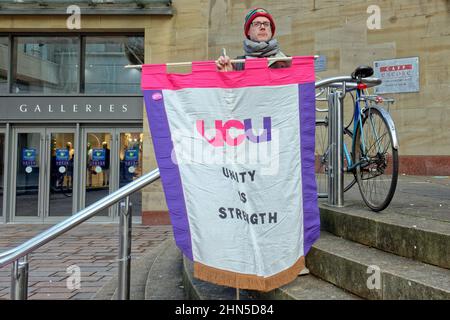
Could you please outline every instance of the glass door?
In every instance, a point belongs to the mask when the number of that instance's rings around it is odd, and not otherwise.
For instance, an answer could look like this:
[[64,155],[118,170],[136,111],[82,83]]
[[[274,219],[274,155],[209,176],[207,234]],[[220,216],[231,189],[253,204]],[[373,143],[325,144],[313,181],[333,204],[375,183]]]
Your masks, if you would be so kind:
[[[115,150],[110,150],[113,146],[113,130],[109,129],[91,129],[85,128],[84,139],[86,147],[84,164],[85,162],[84,207],[86,207],[103,198],[109,194],[112,190],[111,185],[111,154],[115,154]],[[109,209],[105,209],[96,215],[98,216],[109,216]]]
[[[138,178],[142,175],[142,165],[143,155],[142,151],[143,143],[143,135],[142,130],[131,130],[131,129],[125,132],[120,132],[118,141],[119,143],[118,150],[119,148],[119,168],[118,173],[119,183],[118,187],[120,188]],[[132,204],[132,210],[133,216],[141,216],[142,206],[142,201],[141,192],[139,191],[134,193],[129,197]]]
[[47,159],[51,159],[47,163],[46,185],[45,214],[46,217],[63,217],[72,215],[74,206],[74,198],[73,196],[74,184],[78,181],[74,180],[74,171],[77,161],[77,150],[75,147],[75,129],[46,129],[46,142],[45,147]]
[[[136,179],[142,175],[142,162],[143,158],[142,147],[142,129],[138,128],[121,129],[117,128],[106,129],[92,128],[85,128],[83,131],[83,145],[84,152],[81,156],[84,160],[84,182],[82,187],[84,200],[82,200],[81,207],[86,207]],[[133,216],[141,216],[142,201],[140,192],[137,192],[130,196],[133,207]],[[100,212],[97,216],[107,216],[114,220],[118,215],[118,206],[116,205]]]
[[3,209],[4,189],[4,183],[5,179],[4,176],[5,156],[5,133],[1,128],[0,131],[0,223],[3,219]]
[[13,168],[14,176],[13,182],[14,186],[13,205],[14,221],[30,221],[37,220],[44,221],[50,218],[71,216],[74,209],[73,189],[77,183],[74,173],[76,166],[76,159],[75,129],[65,128],[14,128],[14,164]]
[[26,217],[28,221],[31,218],[43,219],[43,208],[42,195],[44,194],[43,185],[45,156],[42,152],[43,149],[45,129],[26,129],[16,128],[14,136],[14,162],[13,171],[15,176],[14,183],[13,211],[16,218]]

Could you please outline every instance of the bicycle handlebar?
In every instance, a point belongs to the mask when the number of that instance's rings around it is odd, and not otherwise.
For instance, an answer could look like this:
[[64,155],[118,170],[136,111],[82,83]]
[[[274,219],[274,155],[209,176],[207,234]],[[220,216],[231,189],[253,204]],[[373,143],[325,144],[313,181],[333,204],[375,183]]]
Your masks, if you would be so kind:
[[[346,87],[347,88],[352,89],[357,87],[357,82],[358,80],[353,78],[350,76],[340,76],[336,77],[333,77],[321,80],[316,82],[315,84],[315,88],[332,87],[338,88],[343,86],[344,82]],[[369,87],[373,87],[381,84],[382,80],[378,78],[363,78],[362,77],[361,82],[365,84]]]

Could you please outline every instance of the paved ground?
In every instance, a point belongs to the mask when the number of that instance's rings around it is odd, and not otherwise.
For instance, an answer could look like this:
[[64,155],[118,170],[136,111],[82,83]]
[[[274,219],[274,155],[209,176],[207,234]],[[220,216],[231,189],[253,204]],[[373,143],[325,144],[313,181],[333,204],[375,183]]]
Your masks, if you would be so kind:
[[[80,226],[63,236],[55,240],[38,250],[31,256],[29,284],[29,299],[90,299],[99,288],[117,273],[118,235],[118,224],[88,224]],[[424,177],[401,175],[394,199],[389,208],[378,214],[382,215],[391,211],[404,214],[406,220],[409,215],[422,217],[450,223],[450,177]],[[169,237],[173,237],[171,226],[149,226],[133,225],[133,240],[132,257],[137,258]],[[19,244],[49,227],[48,225],[15,225],[0,225],[0,252]],[[0,268],[0,299],[9,299],[10,267]],[[359,194],[357,185],[345,195],[346,207],[366,208]],[[67,269],[74,265],[79,266],[81,273],[81,289],[69,289],[67,283],[71,274]]]
[[[44,246],[31,255],[30,260],[29,291],[29,299],[90,299],[97,291],[101,287],[117,273],[118,267],[117,257],[118,253],[118,224],[85,224],[78,227]],[[132,259],[138,258],[150,249],[158,245],[164,240],[172,236],[171,226],[151,226],[133,225],[132,238]],[[50,226],[48,225],[16,225],[0,225],[0,252],[24,242]],[[10,281],[10,274],[11,266],[0,269],[0,299],[9,299]],[[73,274],[68,267],[79,266],[81,278],[79,289],[73,289]]]
[[[414,176],[400,175],[397,187],[394,197],[389,207],[379,214],[393,212],[403,214],[407,216],[417,216],[429,219],[437,220],[445,222],[450,222],[450,176]],[[364,203],[360,195],[357,184],[354,187],[345,194],[344,200],[347,207],[367,208]]]

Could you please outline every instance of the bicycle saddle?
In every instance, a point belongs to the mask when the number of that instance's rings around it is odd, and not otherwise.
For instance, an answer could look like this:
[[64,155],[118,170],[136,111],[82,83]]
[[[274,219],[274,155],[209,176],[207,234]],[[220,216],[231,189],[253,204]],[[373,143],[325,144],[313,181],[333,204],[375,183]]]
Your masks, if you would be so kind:
[[362,66],[358,66],[355,70],[351,75],[352,78],[355,79],[359,79],[368,77],[372,76],[374,72],[372,67],[364,65],[360,65]]

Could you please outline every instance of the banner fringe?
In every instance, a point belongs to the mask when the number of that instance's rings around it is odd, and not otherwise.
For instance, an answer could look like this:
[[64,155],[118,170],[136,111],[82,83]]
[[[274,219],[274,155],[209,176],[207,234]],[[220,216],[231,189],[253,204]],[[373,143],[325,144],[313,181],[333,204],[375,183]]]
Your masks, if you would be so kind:
[[305,259],[303,255],[296,261],[294,265],[274,275],[267,277],[239,273],[223,270],[208,266],[198,262],[194,262],[194,277],[198,279],[210,282],[215,284],[220,285],[242,289],[262,291],[263,292],[267,292],[289,283],[294,280],[305,267]]

